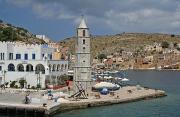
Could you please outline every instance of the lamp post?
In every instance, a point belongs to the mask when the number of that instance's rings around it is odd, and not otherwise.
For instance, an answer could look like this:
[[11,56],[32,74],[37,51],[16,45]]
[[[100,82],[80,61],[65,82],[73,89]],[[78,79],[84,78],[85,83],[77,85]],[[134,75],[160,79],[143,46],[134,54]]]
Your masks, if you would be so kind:
[[40,79],[41,75],[41,71],[38,71],[37,78],[37,88],[40,89],[41,87],[41,83]]
[[5,82],[6,84],[5,78],[6,70],[4,70],[2,71],[4,82],[4,90],[5,88]]

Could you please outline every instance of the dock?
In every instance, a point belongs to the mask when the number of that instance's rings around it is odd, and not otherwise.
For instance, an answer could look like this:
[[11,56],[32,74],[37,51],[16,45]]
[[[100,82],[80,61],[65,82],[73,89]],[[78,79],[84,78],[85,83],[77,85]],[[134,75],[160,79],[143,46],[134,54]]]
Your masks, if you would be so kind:
[[80,109],[93,107],[110,105],[115,104],[127,103],[132,102],[149,99],[158,98],[166,96],[166,95],[165,91],[154,89],[147,88],[141,87],[139,90],[137,87],[133,86],[126,86],[128,87],[123,87],[122,89],[115,91],[114,92],[112,96],[111,94],[105,95],[101,95],[98,98],[94,96],[98,92],[93,92],[90,94],[88,99],[84,99],[70,100],[59,102],[48,102],[47,106],[45,107],[43,107],[42,103],[41,105],[25,104],[14,104],[4,103],[0,103],[0,113],[4,113],[9,114],[7,113],[13,112],[17,114],[22,114],[27,115],[25,114],[30,114],[35,117],[38,116],[50,117],[51,116],[57,113],[62,113],[60,112],[68,111],[76,109]]

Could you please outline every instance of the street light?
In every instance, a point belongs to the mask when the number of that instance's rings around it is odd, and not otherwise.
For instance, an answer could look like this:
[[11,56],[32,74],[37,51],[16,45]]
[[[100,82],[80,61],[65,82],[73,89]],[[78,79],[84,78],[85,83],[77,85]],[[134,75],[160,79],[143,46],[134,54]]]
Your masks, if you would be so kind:
[[5,88],[5,75],[7,71],[5,70],[2,71],[4,82],[4,90]]
[[41,75],[41,71],[38,71],[37,78],[37,88],[40,89],[41,87],[41,83],[40,79]]

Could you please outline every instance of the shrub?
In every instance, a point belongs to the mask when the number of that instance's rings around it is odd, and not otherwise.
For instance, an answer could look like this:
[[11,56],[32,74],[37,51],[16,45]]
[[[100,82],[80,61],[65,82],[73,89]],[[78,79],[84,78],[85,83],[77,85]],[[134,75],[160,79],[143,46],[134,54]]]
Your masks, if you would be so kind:
[[9,83],[10,82],[7,82],[5,83],[6,89],[7,87]]
[[162,48],[168,48],[169,47],[169,43],[165,41],[164,40],[161,44]]
[[30,84],[28,84],[28,89],[30,89]]
[[24,84],[27,83],[26,80],[22,79],[20,80],[19,81],[20,87],[23,88],[24,88]]
[[10,86],[11,88],[15,88],[15,83],[18,81],[12,81],[10,84]]
[[18,85],[15,85],[14,88],[18,88]]
[[41,85],[39,84],[37,84],[37,89],[41,88]]
[[171,37],[175,37],[175,35],[173,34],[171,34]]
[[98,57],[100,60],[107,58],[108,57],[104,54],[99,54]]
[[35,89],[35,86],[31,86],[31,89]]

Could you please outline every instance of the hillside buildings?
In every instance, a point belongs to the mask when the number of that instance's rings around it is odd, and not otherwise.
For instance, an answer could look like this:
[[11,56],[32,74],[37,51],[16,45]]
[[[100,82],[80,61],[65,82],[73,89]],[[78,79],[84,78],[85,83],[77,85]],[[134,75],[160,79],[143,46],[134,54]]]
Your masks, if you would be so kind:
[[7,42],[0,42],[0,84],[2,84],[6,82],[10,83],[13,81],[25,80],[27,82],[26,85],[30,85],[30,87],[39,85],[43,88],[45,88],[47,84],[57,85],[60,80],[60,76],[64,74],[67,74],[68,66],[68,61],[62,60],[56,56],[54,56],[57,51],[56,49],[49,45],[32,45],[19,43]]

